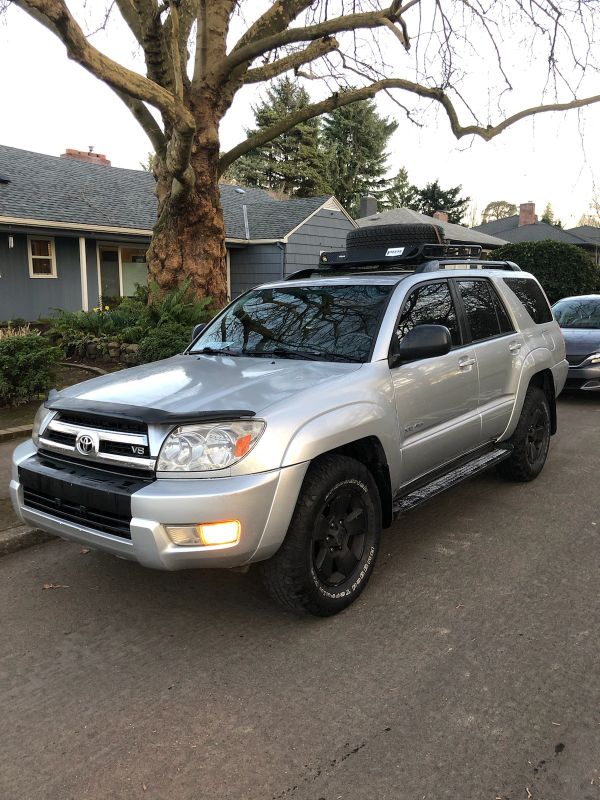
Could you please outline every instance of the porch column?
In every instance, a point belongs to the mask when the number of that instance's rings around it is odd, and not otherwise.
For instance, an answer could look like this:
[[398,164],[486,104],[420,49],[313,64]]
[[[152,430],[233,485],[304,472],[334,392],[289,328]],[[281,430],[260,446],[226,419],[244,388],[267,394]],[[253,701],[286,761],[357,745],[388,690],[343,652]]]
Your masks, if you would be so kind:
[[87,277],[87,265],[86,242],[85,237],[79,237],[79,254],[80,266],[81,288],[81,298],[82,310],[87,311],[89,310]]

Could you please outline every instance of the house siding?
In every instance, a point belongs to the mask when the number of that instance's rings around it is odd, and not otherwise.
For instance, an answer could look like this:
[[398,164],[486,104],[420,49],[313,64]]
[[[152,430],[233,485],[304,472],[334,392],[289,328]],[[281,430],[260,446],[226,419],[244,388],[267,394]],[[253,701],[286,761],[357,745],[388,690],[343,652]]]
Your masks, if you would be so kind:
[[76,238],[54,236],[57,274],[57,278],[29,278],[27,235],[14,233],[13,237],[14,247],[8,248],[8,235],[0,236],[0,320],[23,318],[30,321],[51,316],[54,308],[61,308],[67,310],[76,310],[81,308],[81,286],[79,256],[79,244]]
[[301,269],[316,267],[318,263],[320,253],[324,250],[340,250],[345,249],[346,233],[354,228],[351,222],[342,212],[335,210],[321,209],[298,229],[298,231],[289,237],[286,249],[286,264],[285,271],[286,275]]
[[282,249],[276,243],[266,245],[253,245],[243,248],[230,250],[231,297],[235,298],[249,289],[266,282],[275,281],[282,277],[283,255]]

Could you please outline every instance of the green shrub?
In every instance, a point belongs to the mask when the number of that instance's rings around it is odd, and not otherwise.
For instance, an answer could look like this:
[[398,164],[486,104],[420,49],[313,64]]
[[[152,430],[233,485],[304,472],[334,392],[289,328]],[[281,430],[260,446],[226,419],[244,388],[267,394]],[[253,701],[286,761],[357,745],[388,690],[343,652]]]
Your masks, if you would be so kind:
[[0,405],[20,405],[47,393],[53,385],[54,381],[52,369],[61,357],[61,350],[57,347],[53,347],[45,337],[36,333],[29,332],[23,335],[5,336],[0,340]]
[[535,275],[540,282],[552,303],[566,296],[596,292],[600,290],[600,270],[589,254],[579,247],[550,240],[536,242],[528,242],[508,244],[494,251],[491,257],[495,259],[504,259],[516,262],[522,269]]
[[182,352],[191,341],[191,330],[187,324],[181,324],[167,318],[146,335],[139,345],[138,358],[141,364],[170,357]]
[[[145,287],[138,286],[133,296],[123,298],[116,308],[101,307],[88,312],[68,312],[57,310],[51,326],[50,337],[60,345],[68,356],[83,357],[88,343],[93,339],[101,353],[109,342],[114,340],[120,344],[141,344],[150,339],[143,352],[147,353],[145,360],[152,360],[150,353],[162,353],[154,358],[162,358],[182,350],[181,344],[184,340],[180,332],[185,329],[185,344],[188,343],[194,325],[207,321],[212,317],[210,297],[198,301],[188,281],[163,295],[155,284]],[[158,332],[167,323],[171,323],[164,332],[168,339],[164,347],[160,347]]]

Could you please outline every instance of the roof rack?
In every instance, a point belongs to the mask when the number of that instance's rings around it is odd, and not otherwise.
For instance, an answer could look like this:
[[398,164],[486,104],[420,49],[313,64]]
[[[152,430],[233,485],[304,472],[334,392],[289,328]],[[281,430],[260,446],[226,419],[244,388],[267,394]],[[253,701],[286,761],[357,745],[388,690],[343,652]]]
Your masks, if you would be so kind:
[[395,247],[379,246],[367,248],[354,248],[350,251],[345,250],[325,252],[320,255],[319,263],[334,268],[346,268],[350,265],[357,267],[363,265],[376,265],[384,268],[389,264],[397,265],[402,264],[417,264],[436,258],[465,258],[472,259],[481,257],[482,246],[478,245],[451,245],[427,243],[418,245],[407,245]]

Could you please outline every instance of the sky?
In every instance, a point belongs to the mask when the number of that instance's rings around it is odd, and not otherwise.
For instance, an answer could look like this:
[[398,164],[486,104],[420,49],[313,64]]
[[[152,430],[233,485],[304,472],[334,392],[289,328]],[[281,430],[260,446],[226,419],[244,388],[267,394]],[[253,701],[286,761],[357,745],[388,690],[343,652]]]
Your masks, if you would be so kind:
[[[547,114],[524,120],[487,143],[475,137],[455,140],[444,113],[431,107],[422,116],[423,127],[416,127],[389,97],[378,96],[379,112],[397,119],[400,126],[389,143],[390,174],[405,166],[412,182],[420,186],[437,179],[443,187],[462,185],[464,194],[470,197],[478,218],[491,200],[506,200],[516,204],[533,201],[540,217],[548,201],[565,227],[573,227],[586,212],[596,185],[600,185],[600,151],[597,132],[600,128],[600,103],[581,111]],[[0,21],[0,144],[59,156],[67,147],[105,153],[116,167],[139,168],[151,149],[148,140],[127,109],[106,86],[67,58],[63,46],[52,34],[13,5]],[[222,149],[227,150],[244,138],[244,128],[253,124],[252,105],[259,99],[260,86],[242,89],[221,126]],[[131,68],[142,71],[143,61],[132,40],[116,20],[92,38],[94,45]],[[519,77],[510,99],[510,111],[540,101],[536,94],[541,64],[521,62],[519,48],[514,44],[514,53],[508,52]],[[469,77],[471,91],[490,94],[491,79],[481,67]]]

